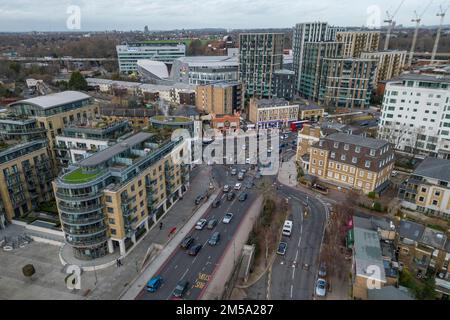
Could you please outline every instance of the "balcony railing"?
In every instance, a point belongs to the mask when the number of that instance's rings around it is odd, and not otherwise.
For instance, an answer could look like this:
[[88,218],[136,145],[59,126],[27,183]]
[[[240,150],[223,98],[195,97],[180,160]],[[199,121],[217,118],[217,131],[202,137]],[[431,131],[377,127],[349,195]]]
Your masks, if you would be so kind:
[[64,212],[71,213],[86,213],[94,211],[103,209],[104,205],[100,204],[91,205],[85,206],[76,207],[60,204],[59,207],[60,210]]
[[70,241],[68,236],[66,236],[66,240],[68,244],[75,246],[83,247],[88,246],[92,246],[104,243],[107,239],[106,235],[106,231],[105,230],[104,234],[99,236],[93,237],[80,238],[79,236],[75,239],[70,239]]
[[55,193],[57,198],[60,199],[68,201],[77,201],[88,200],[97,198],[101,197],[101,194],[97,192],[92,192],[81,195],[72,195],[59,192],[57,192]]
[[106,232],[107,228],[106,226],[101,226],[99,227],[91,228],[75,229],[67,228],[63,227],[65,233],[70,234],[68,235],[83,236],[91,236],[102,233],[102,232]]
[[102,214],[95,214],[85,218],[79,218],[75,215],[73,215],[61,214],[61,218],[64,223],[72,225],[85,225],[92,224],[96,222],[99,222],[105,219],[105,216]]

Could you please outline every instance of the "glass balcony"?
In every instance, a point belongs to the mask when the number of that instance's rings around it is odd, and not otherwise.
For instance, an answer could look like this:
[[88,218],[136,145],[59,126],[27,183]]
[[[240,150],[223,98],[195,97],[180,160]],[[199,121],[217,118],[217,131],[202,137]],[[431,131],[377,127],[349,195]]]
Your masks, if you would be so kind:
[[91,215],[68,215],[63,213],[61,215],[60,214],[62,222],[69,225],[87,225],[97,223],[102,221],[106,218],[105,217],[102,213],[99,213]]

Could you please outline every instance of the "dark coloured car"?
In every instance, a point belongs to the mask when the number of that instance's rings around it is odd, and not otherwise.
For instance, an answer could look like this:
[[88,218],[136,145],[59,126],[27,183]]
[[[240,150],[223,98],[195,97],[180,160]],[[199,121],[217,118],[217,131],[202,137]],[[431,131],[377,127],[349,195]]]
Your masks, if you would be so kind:
[[239,196],[239,201],[244,201],[246,200],[248,196],[247,193],[241,193]]
[[220,233],[218,232],[214,232],[210,238],[208,242],[209,245],[213,246],[217,245],[220,240]]
[[326,265],[325,263],[321,263],[319,267],[318,273],[319,277],[323,278],[326,277],[327,274]]
[[214,201],[212,205],[213,208],[215,208],[219,207],[221,203],[220,199],[218,199]]
[[213,219],[215,218],[209,220],[207,225],[207,229],[212,229],[216,226],[218,221],[216,220],[218,219]]
[[200,250],[201,250],[202,246],[201,244],[195,244],[197,245],[193,245],[189,250],[188,254],[192,256],[196,256]]
[[234,192],[229,192],[227,195],[227,199],[228,201],[232,201],[233,200],[235,196]]
[[287,247],[287,243],[285,242],[280,242],[276,253],[281,255],[285,255]]
[[189,283],[188,281],[181,281],[177,283],[177,285],[174,290],[172,294],[173,296],[178,298],[182,298],[186,291],[187,291]]
[[191,236],[187,236],[182,242],[180,246],[182,247],[180,248],[187,249],[185,250],[189,249],[194,242],[194,238]]
[[200,204],[204,197],[203,195],[200,195],[196,197],[195,202],[196,205]]

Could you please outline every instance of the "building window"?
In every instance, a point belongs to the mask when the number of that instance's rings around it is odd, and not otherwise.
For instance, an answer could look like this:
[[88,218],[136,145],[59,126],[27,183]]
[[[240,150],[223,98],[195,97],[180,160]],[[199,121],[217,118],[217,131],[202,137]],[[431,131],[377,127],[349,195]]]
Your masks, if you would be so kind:
[[421,189],[422,194],[423,193],[427,192],[427,189],[423,187]]
[[107,207],[107,212],[110,213],[114,213],[114,208],[111,207]]
[[352,163],[356,164],[357,162],[357,158],[356,157],[352,157]]
[[330,158],[331,157],[333,160],[335,157],[335,152],[331,152]]
[[341,155],[341,160],[344,161],[346,160],[346,155],[344,154]]
[[105,199],[106,202],[111,203],[112,201],[112,197],[110,196],[106,196]]
[[435,196],[439,197],[440,195],[440,191],[435,191]]
[[114,225],[115,223],[115,219],[111,218],[109,218],[108,221],[110,225]]
[[339,142],[335,142],[334,144],[334,148],[338,148],[339,146]]
[[360,149],[361,150],[359,146],[356,146],[355,148],[355,152],[358,153],[360,153]]
[[418,202],[423,202],[424,201],[424,197],[422,196],[420,196],[418,200],[420,201]]
[[376,152],[376,150],[375,149],[371,149],[370,151],[370,155],[373,156],[375,156]]
[[437,206],[438,205],[438,201],[437,200],[433,200],[432,203],[433,205]]
[[366,168],[370,168],[371,162],[371,161],[366,160],[365,162],[365,166]]
[[142,185],[142,180],[138,180],[138,187],[141,187]]
[[349,149],[349,145],[347,144],[344,145],[344,150],[348,151]]
[[116,235],[116,229],[112,229],[112,227],[110,230],[112,235]]

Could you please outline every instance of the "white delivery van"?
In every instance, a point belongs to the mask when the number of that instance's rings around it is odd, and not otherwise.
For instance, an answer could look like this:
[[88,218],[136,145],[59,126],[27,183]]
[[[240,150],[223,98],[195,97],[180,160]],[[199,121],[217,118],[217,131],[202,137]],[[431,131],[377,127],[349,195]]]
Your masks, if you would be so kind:
[[282,231],[282,234],[286,236],[290,236],[292,231],[293,222],[289,220],[286,220],[284,223]]

